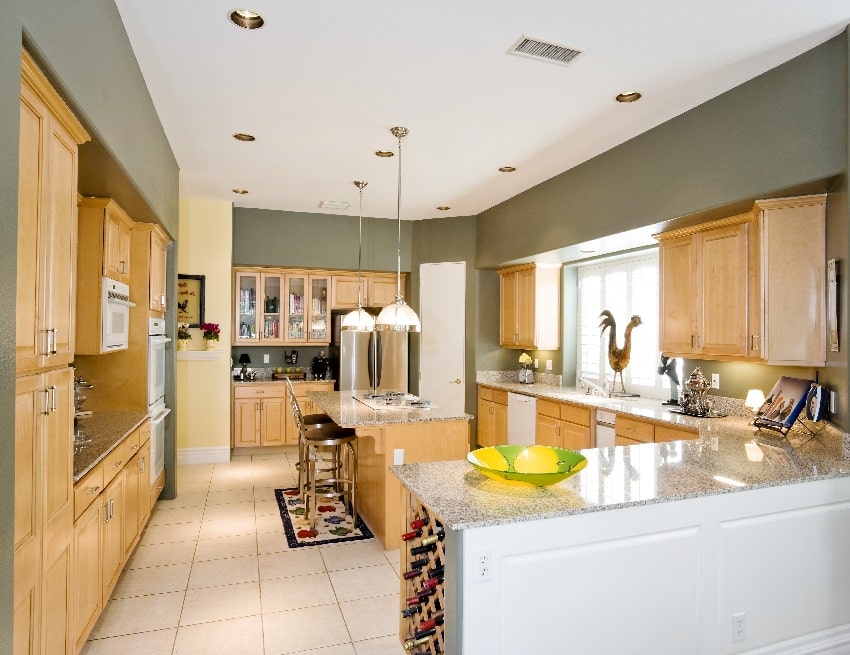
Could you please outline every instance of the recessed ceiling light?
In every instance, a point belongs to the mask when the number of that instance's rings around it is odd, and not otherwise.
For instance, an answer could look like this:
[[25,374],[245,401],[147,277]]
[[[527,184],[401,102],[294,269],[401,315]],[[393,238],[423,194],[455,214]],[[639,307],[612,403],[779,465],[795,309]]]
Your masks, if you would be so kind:
[[440,211],[445,211],[450,210],[450,207],[448,206],[439,206],[435,208]]
[[248,191],[248,190],[241,188],[236,188],[232,189],[233,193],[242,195],[250,193]]
[[342,210],[347,210],[351,203],[344,201],[330,201],[324,200],[319,203],[319,208],[327,209]]
[[386,158],[394,156],[394,152],[390,151],[381,150],[377,150],[374,154],[379,157]]
[[642,96],[642,94],[636,91],[632,91],[618,94],[615,98],[616,101],[622,103],[628,103],[633,102],[639,100]]
[[516,171],[516,168],[512,166],[503,166],[498,169],[499,172],[511,173]]
[[258,29],[264,25],[264,20],[258,13],[245,9],[238,9],[232,11],[229,15],[229,20],[239,27],[247,29]]
[[255,137],[253,135],[245,133],[236,133],[232,135],[235,140],[246,142],[251,142],[255,141]]

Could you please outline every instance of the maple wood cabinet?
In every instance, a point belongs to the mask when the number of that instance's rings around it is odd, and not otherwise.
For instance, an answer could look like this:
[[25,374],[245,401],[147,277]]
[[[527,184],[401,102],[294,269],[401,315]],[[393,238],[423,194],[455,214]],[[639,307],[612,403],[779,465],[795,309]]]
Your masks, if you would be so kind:
[[[363,307],[383,307],[390,304],[394,301],[398,286],[398,282],[396,274],[367,273],[362,273],[361,284],[361,301]],[[332,296],[331,305],[332,309],[356,309],[358,298],[358,275],[338,275],[334,274],[332,278]],[[405,295],[406,274],[401,274],[401,287],[402,295]]]
[[617,413],[615,421],[615,445],[632,445],[644,443],[657,443],[681,440],[689,440],[698,438],[698,431],[694,429],[658,424]]
[[88,198],[81,198],[78,205],[79,213],[78,269],[89,271],[97,278],[104,276],[126,284],[130,284],[131,230],[134,222],[114,200],[107,198]]
[[132,255],[134,263],[134,268],[139,267],[140,275],[133,274],[131,286],[131,293],[143,307],[162,318],[166,309],[167,251],[170,239],[159,225],[150,223],[134,223],[132,231]]
[[660,350],[667,355],[702,359],[753,360],[774,364],[823,366],[826,358],[825,262],[825,195],[817,195],[757,201],[752,212],[658,234],[660,281],[659,307],[660,321]]
[[485,447],[497,445],[503,445],[507,443],[507,392],[484,386],[479,386],[478,401],[478,409],[477,440],[479,447]]
[[[301,381],[299,382],[293,382],[293,389],[303,415],[321,413],[322,411],[307,395],[309,391],[319,392],[322,391],[333,391],[333,382],[321,381]],[[290,445],[297,445],[299,440],[299,432],[291,410],[291,402],[288,395],[285,397],[286,405],[284,412],[286,425],[285,438],[285,444]]]
[[135,429],[74,485],[73,593],[71,619],[72,641],[75,653],[80,651],[108,601],[150,515],[152,497],[148,470],[150,451],[150,422],[148,418]]
[[591,409],[584,406],[538,398],[536,423],[535,444],[546,445],[573,450],[591,448]]
[[524,265],[500,270],[500,346],[507,348],[556,350],[560,348],[560,267],[553,268],[534,265]]
[[88,135],[28,55],[23,53],[20,117],[17,257],[16,328],[16,373],[22,373],[73,362],[76,273],[78,145],[90,139]]

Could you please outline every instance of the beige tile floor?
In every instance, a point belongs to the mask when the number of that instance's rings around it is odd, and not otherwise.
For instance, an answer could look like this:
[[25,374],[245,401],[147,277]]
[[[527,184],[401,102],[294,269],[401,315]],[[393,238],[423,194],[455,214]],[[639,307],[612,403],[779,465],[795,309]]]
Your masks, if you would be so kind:
[[384,551],[376,540],[289,550],[272,490],[295,485],[295,450],[286,448],[258,454],[237,455],[227,464],[182,466],[177,470],[177,498],[158,502],[145,531],[81,655],[224,655],[398,655],[405,652],[398,641],[399,551]]

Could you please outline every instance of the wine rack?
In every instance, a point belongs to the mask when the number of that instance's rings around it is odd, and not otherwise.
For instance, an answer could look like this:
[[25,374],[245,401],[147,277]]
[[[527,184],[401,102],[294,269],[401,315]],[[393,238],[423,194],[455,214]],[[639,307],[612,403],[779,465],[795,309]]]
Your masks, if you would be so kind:
[[406,532],[402,534],[401,559],[401,588],[400,601],[401,605],[400,636],[404,648],[415,655],[435,655],[444,652],[444,634],[443,613],[445,609],[443,570],[445,563],[445,553],[444,528],[440,521],[412,495],[405,494],[408,499],[406,517]]

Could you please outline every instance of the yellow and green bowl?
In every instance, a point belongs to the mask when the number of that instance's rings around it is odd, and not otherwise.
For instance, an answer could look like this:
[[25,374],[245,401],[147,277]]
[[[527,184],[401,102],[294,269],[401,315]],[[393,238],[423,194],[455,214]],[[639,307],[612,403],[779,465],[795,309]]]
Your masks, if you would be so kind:
[[467,454],[467,461],[484,474],[495,480],[528,483],[539,486],[545,486],[555,484],[578,472],[587,465],[587,459],[582,455],[574,451],[550,446],[536,445],[504,445],[480,448]]

